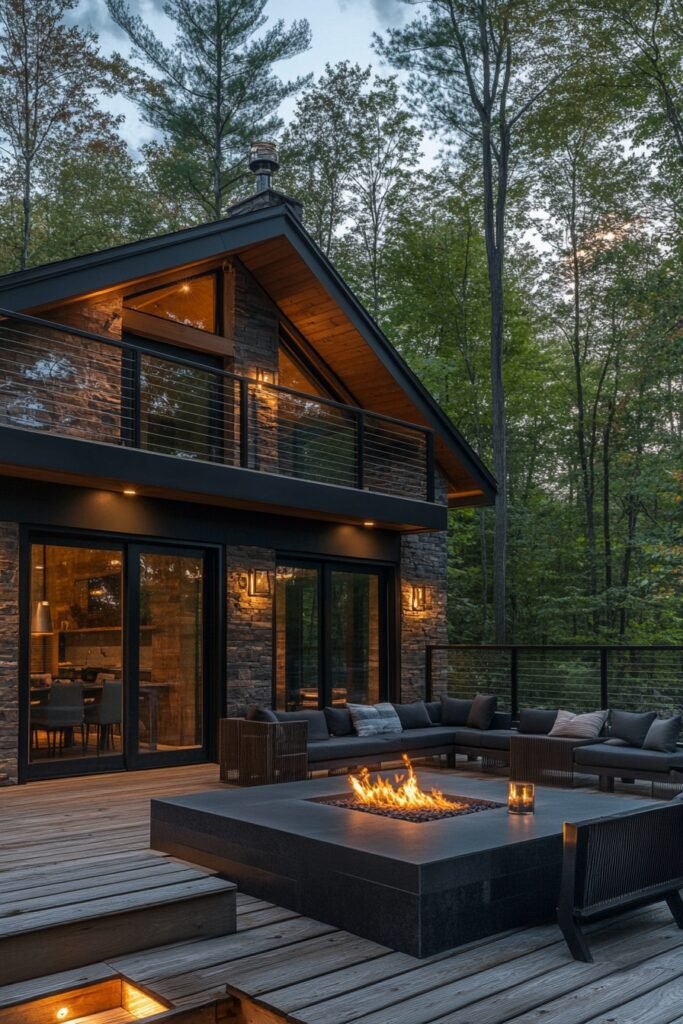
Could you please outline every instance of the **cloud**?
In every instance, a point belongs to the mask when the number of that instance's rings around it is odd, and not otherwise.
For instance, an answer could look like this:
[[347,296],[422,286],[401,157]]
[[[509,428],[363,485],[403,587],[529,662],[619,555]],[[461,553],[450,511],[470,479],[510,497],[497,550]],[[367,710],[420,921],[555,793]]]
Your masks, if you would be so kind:
[[[399,0],[371,0],[371,4],[377,20],[382,28],[392,25],[397,25],[404,21],[406,12],[404,4]],[[344,10],[359,4],[367,5],[367,0],[337,0],[340,9]]]

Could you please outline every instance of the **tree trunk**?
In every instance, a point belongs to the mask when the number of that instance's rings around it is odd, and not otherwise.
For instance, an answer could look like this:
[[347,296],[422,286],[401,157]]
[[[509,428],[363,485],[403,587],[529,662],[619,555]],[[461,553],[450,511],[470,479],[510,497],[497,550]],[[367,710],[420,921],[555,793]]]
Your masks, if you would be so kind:
[[23,175],[22,216],[22,234],[20,260],[20,269],[23,270],[28,266],[31,237],[32,217],[31,163],[26,158],[24,162]]

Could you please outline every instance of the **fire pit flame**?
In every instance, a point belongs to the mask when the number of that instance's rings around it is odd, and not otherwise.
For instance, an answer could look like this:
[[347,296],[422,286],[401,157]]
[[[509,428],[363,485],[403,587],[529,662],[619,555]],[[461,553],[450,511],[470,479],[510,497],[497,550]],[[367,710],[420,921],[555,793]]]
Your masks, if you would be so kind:
[[403,754],[403,760],[408,771],[408,777],[397,774],[395,777],[396,787],[390,781],[381,778],[373,783],[370,779],[370,774],[368,768],[362,768],[358,776],[349,775],[349,782],[353,790],[356,806],[360,805],[385,810],[454,812],[462,809],[467,805],[447,799],[439,789],[433,788],[430,793],[424,792],[420,787],[408,755]]

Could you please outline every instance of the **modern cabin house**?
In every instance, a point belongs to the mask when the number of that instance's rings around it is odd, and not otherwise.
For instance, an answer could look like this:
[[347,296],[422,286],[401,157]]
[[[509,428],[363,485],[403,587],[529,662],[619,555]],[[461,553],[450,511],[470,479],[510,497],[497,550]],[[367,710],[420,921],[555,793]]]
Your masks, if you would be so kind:
[[302,227],[300,204],[272,189],[261,166],[260,191],[233,207],[221,221],[0,277],[0,766],[14,781],[215,759],[218,719],[258,701],[284,709],[417,697],[424,692],[424,644],[446,639],[446,523],[449,509],[492,503],[495,481]]

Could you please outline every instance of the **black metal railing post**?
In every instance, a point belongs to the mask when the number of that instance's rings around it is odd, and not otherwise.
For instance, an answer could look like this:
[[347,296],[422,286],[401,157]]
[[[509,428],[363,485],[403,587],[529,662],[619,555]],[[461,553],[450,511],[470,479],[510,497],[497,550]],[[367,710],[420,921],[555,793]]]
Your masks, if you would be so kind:
[[141,371],[142,359],[140,351],[134,351],[132,360],[131,423],[132,427],[131,434],[131,446],[137,449],[141,448]]
[[430,645],[426,645],[425,652],[425,700],[430,702],[433,698],[433,649]]
[[365,486],[365,414],[363,410],[358,410],[356,419],[357,435],[356,483],[358,489],[363,490]]
[[239,417],[240,427],[239,449],[240,451],[240,466],[244,468],[248,468],[249,462],[249,397],[248,380],[242,377],[239,381],[240,407],[240,413]]
[[510,705],[512,720],[516,721],[518,717],[518,649],[515,645],[510,648],[511,657],[510,662]]
[[600,658],[600,692],[601,708],[605,709],[609,708],[608,662],[608,649],[603,646],[599,650]]
[[426,435],[426,501],[433,503],[435,499],[435,465],[434,434],[430,430]]

